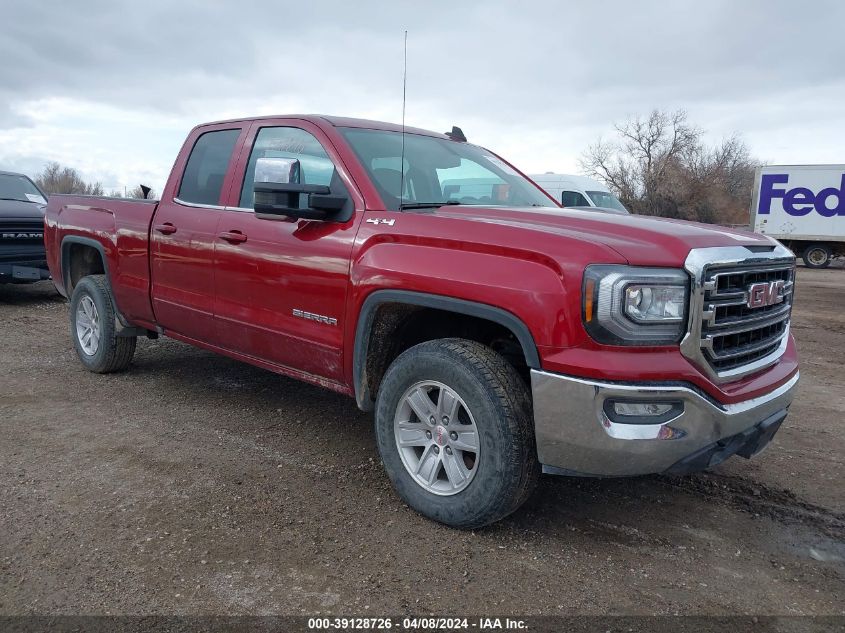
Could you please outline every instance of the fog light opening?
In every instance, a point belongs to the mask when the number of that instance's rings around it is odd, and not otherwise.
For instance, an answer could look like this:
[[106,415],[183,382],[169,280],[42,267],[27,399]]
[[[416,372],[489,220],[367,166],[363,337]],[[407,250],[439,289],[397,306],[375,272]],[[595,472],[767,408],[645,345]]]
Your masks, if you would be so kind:
[[670,411],[673,407],[673,403],[642,403],[620,402],[616,401],[613,405],[615,413],[620,416],[658,416]]
[[656,401],[607,399],[604,404],[604,412],[608,419],[614,423],[629,424],[662,424],[676,418],[683,413],[684,407],[681,401]]

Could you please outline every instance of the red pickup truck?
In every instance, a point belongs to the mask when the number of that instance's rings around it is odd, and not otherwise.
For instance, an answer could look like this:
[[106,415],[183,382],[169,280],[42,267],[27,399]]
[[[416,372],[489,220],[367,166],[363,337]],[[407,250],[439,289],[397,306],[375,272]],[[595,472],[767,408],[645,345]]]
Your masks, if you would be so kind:
[[404,501],[424,515],[456,527],[477,527],[505,517],[527,499],[540,473],[590,476],[622,476],[704,470],[735,454],[749,458],[767,444],[785,417],[798,379],[797,351],[789,330],[794,278],[794,256],[774,240],[750,233],[663,219],[564,210],[524,175],[490,150],[468,143],[457,127],[447,135],[364,120],[315,116],[284,116],[226,121],[198,126],[188,135],[159,202],[51,195],[46,214],[45,235],[50,271],[60,292],[70,298],[70,333],[81,363],[94,373],[122,370],[130,364],[138,337],[165,335],[355,397],[361,410],[375,410],[375,438],[388,476]]

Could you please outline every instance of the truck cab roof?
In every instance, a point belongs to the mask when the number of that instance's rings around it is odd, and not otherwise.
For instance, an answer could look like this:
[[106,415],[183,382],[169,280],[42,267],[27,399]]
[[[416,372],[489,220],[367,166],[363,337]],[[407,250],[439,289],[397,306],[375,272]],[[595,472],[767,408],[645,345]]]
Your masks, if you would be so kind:
[[202,124],[196,127],[201,128],[230,123],[241,123],[249,121],[275,121],[287,119],[309,122],[319,126],[327,124],[336,127],[357,128],[401,132],[404,128],[405,133],[410,134],[422,135],[451,140],[447,134],[419,128],[392,123],[366,119],[315,114],[287,114],[285,115],[269,115],[254,117],[247,117],[217,121]]

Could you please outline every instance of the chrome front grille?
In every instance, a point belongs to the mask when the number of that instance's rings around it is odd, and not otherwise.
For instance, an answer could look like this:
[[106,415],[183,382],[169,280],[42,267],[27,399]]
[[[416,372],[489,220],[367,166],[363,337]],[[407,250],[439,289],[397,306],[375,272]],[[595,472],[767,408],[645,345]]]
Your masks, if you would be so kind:
[[[792,304],[793,268],[780,264],[770,268],[736,269],[722,270],[705,268],[704,281],[704,298],[701,346],[711,366],[718,371],[728,370],[743,366],[774,353],[787,333]],[[778,281],[783,282],[782,290],[777,295],[779,302],[754,308],[749,307],[749,288],[754,284],[770,284]]]
[[[772,365],[784,352],[789,331],[794,283],[794,258],[788,250],[779,245],[761,252],[754,252],[744,247],[735,247],[694,250],[687,261],[687,269],[694,277],[691,305],[690,331],[682,344],[682,351],[717,381],[732,380]],[[760,300],[755,302],[751,294],[756,294]]]

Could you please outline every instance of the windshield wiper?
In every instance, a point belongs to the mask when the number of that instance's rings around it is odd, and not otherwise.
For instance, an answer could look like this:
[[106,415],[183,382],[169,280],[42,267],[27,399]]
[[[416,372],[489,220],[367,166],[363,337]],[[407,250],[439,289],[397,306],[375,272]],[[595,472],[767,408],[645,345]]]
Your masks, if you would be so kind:
[[459,201],[455,200],[447,200],[449,201],[427,202],[405,202],[400,205],[400,209],[415,209],[432,208],[444,206],[453,206],[463,204]]

